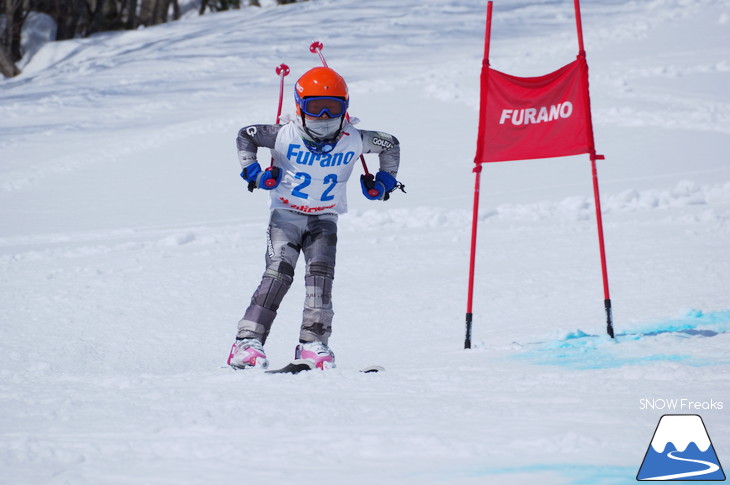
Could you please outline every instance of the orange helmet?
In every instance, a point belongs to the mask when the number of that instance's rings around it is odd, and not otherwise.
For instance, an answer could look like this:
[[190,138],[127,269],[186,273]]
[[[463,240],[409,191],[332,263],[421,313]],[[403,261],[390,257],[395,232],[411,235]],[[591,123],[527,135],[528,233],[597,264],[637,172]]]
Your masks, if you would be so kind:
[[331,69],[326,67],[315,67],[301,76],[295,85],[295,99],[297,106],[297,114],[303,117],[303,112],[306,105],[306,99],[314,97],[337,98],[342,99],[344,111],[338,116],[343,116],[349,103],[349,97],[347,85],[345,81],[338,73]]

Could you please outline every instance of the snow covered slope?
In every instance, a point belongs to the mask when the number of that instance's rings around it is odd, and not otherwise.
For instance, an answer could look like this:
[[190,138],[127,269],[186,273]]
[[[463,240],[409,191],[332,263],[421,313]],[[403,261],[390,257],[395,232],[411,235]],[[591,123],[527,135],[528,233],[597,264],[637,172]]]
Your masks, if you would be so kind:
[[[588,157],[492,164],[483,169],[473,350],[462,350],[477,115],[485,4],[468,0],[314,0],[298,4],[194,17],[158,27],[44,45],[16,79],[0,81],[0,480],[8,484],[329,483],[630,484],[635,476],[662,413],[701,413],[721,463],[730,457],[730,166],[727,153],[730,140],[730,6],[725,0],[585,0],[582,5],[598,151],[608,156],[599,168],[617,341],[604,337],[604,313]],[[327,61],[350,82],[352,114],[362,120],[360,127],[393,132],[402,142],[402,179],[408,192],[381,204],[365,200],[352,180],[349,214],[341,218],[332,345],[340,366],[330,372],[291,376],[234,373],[224,366],[237,323],[263,270],[267,194],[249,194],[239,177],[234,138],[241,125],[274,121],[278,83],[273,68],[285,61],[291,68],[284,108],[291,113],[293,79],[319,62],[307,49],[313,38],[324,43]],[[544,74],[574,59],[577,48],[570,0],[499,0],[495,3],[491,64],[514,75]],[[299,274],[280,311],[266,350],[275,366],[290,360],[296,341],[304,288]],[[701,403],[700,409],[646,408],[644,400],[674,398]],[[355,370],[366,364],[383,364],[386,373],[362,375]]]

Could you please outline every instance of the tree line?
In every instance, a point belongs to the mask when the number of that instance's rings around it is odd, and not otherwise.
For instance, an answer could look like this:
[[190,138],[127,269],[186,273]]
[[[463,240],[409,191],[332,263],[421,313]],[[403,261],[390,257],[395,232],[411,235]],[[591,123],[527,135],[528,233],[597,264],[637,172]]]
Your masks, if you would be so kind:
[[[55,40],[63,40],[81,37],[86,37],[99,32],[114,30],[132,30],[142,26],[151,26],[179,19],[182,14],[180,0],[0,0],[0,71],[6,78],[18,75],[20,71],[16,64],[23,56],[21,41],[21,34],[24,23],[32,12],[47,14],[53,19],[57,27]],[[200,15],[210,12],[238,9],[244,6],[260,7],[259,0],[197,0],[195,5]],[[299,0],[276,0],[278,5],[294,3]]]

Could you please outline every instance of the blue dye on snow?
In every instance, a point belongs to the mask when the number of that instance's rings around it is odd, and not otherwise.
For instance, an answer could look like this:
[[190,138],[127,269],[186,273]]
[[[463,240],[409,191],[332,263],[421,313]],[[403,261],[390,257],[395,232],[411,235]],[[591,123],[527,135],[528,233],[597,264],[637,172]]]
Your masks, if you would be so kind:
[[579,329],[568,333],[562,338],[550,341],[530,343],[523,346],[524,350],[513,358],[531,361],[537,364],[566,366],[578,369],[599,369],[614,368],[629,365],[642,365],[661,361],[670,362],[681,362],[694,366],[702,366],[724,364],[730,364],[730,361],[707,360],[697,356],[671,353],[644,355],[637,357],[626,357],[619,354],[620,342],[632,342],[659,337],[683,339],[698,338],[710,338],[730,332],[730,310],[715,312],[704,312],[700,310],[690,310],[681,318],[653,322],[618,331],[614,340],[605,334],[590,334]]

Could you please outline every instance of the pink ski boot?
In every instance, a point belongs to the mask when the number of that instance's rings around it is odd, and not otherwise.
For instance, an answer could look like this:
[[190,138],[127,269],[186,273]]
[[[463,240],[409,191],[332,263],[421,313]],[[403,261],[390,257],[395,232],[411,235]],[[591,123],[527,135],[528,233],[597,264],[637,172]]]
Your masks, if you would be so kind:
[[315,367],[323,370],[326,369],[335,367],[335,356],[331,349],[325,344],[319,341],[299,344],[296,348],[295,355],[295,359],[303,359],[311,361]]
[[231,349],[227,364],[236,369],[244,369],[256,367],[265,369],[268,368],[269,363],[264,352],[263,346],[259,340],[250,338],[248,339],[237,340],[233,345]]

